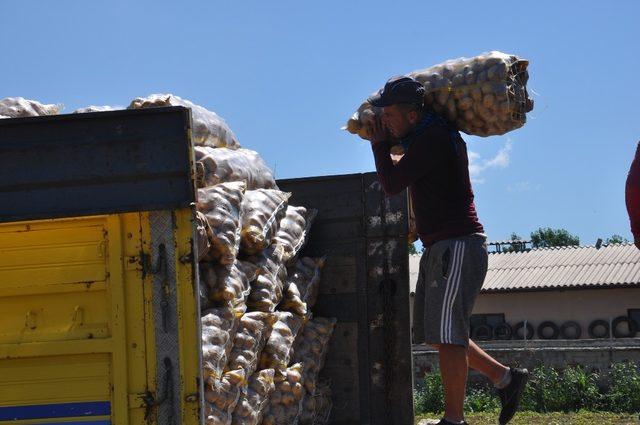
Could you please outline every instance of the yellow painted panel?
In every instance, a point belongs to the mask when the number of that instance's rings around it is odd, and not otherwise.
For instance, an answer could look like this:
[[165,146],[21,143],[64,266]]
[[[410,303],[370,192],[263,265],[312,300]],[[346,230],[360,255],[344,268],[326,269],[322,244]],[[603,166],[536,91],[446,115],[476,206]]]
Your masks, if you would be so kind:
[[110,353],[112,349],[112,343],[111,339],[82,339],[84,340],[43,342],[16,343],[0,344],[0,360],[31,357],[38,357],[57,356],[81,354]]
[[46,272],[40,272],[34,273],[34,269],[28,269],[18,271],[23,277],[23,283],[3,279],[1,272],[0,274],[0,282],[4,282],[0,287],[0,297],[10,297],[22,295],[37,295],[55,293],[59,293],[64,294],[74,292],[106,291],[106,286],[104,265],[97,275],[95,280],[80,280],[87,277],[87,271],[83,270],[83,266],[65,267],[65,276],[72,279],[74,275],[81,275],[74,283],[65,283],[43,284],[43,280],[50,280]]
[[95,354],[91,355],[77,355],[29,358],[12,359],[0,361],[0,406],[9,406],[105,400],[109,400],[110,384],[110,356],[106,354]]
[[74,295],[56,293],[50,294],[32,294],[28,296],[0,297],[0,309],[2,316],[0,323],[0,343],[83,339],[88,338],[104,338],[110,336],[110,312],[106,291],[92,291],[72,294]]
[[[48,424],[54,424],[58,423],[63,424],[71,424],[76,423],[80,425],[86,424],[87,422],[102,421],[107,421],[111,418],[108,416],[94,416],[88,417],[83,417],[65,418],[51,419],[47,419],[44,421]],[[14,425],[40,425],[44,422],[41,418],[36,420],[28,420],[12,421],[11,424]]]
[[188,209],[175,211],[175,217],[177,224],[174,232],[176,241],[176,263],[178,294],[178,314],[180,331],[179,335],[180,343],[180,357],[182,373],[182,380],[183,424],[196,425],[200,423],[200,397],[201,367],[199,353],[201,349],[201,340],[199,327],[200,315],[197,306],[197,294],[195,282],[195,271],[192,266],[191,262],[181,261],[181,259],[194,255],[193,248],[193,230],[194,212]]
[[[0,224],[0,406],[22,405],[85,401],[111,401],[112,423],[132,425],[147,425],[139,395],[148,391],[156,393],[155,339],[153,315],[152,276],[142,277],[141,254],[150,252],[149,214],[144,212],[116,215]],[[181,371],[180,385],[184,424],[199,425],[199,318],[191,264],[179,260],[192,252],[193,212],[189,209],[175,211],[176,268],[177,272]],[[24,424],[35,424],[39,421],[20,421]],[[72,422],[68,417],[59,422]]]
[[107,220],[109,233],[108,263],[110,290],[110,320],[113,343],[112,356],[113,360],[111,374],[111,401],[112,405],[111,412],[112,419],[116,423],[129,423],[128,395],[128,379],[127,375],[128,361],[127,357],[126,314],[124,295],[124,257],[122,241],[123,217],[118,215],[110,215]]
[[[126,327],[127,342],[126,346],[128,363],[127,373],[129,398],[129,425],[147,424],[144,405],[136,394],[144,394],[148,389],[147,352],[156,353],[151,349],[147,349],[146,342],[144,284],[141,266],[130,267],[128,261],[125,261],[124,281],[125,286]],[[139,257],[142,247],[142,234],[141,227],[142,213],[121,214],[122,222],[121,233],[124,249],[124,256],[129,257]]]
[[0,234],[5,233],[12,233],[36,230],[63,229],[70,228],[87,227],[94,226],[104,226],[105,215],[98,215],[96,216],[75,217],[55,219],[50,219],[31,221],[4,223],[0,226]]
[[[39,230],[37,224],[32,224],[31,230],[11,233],[0,232],[0,281],[4,290],[16,289],[20,287],[79,282],[85,284],[106,279],[105,261],[107,237],[103,226],[82,226],[59,229]],[[4,229],[8,225],[1,225],[0,229]],[[77,290],[83,289],[81,284]]]

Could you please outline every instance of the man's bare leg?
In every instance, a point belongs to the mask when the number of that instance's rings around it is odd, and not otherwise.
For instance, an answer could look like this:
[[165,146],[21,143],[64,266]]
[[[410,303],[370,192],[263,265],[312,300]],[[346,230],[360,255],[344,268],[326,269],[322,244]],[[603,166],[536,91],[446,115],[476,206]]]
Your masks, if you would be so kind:
[[459,422],[464,419],[464,402],[469,361],[467,349],[462,345],[442,344],[437,346],[439,353],[439,361],[445,396],[445,413],[444,417],[449,420]]
[[469,340],[468,355],[468,363],[471,368],[478,371],[487,377],[494,385],[499,383],[505,376],[509,369],[489,355],[471,340]]

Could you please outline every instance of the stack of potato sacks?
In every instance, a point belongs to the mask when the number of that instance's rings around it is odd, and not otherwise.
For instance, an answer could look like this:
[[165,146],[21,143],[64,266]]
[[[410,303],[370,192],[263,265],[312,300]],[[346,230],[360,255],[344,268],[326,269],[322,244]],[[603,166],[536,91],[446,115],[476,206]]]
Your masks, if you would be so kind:
[[[205,416],[207,424],[255,425],[260,424],[325,424],[331,408],[331,394],[329,384],[317,382],[336,320],[312,316],[310,309],[316,301],[324,258],[299,258],[317,211],[288,204],[291,194],[278,190],[273,174],[257,152],[242,148],[228,125],[216,114],[170,93],[133,99],[128,109],[168,106],[184,106],[191,109],[198,188],[196,241],[199,265],[199,288],[201,312],[203,374],[205,389]],[[60,107],[21,98],[0,99],[0,118],[10,118],[59,114]],[[79,113],[114,110],[108,106],[91,106],[73,111]]]
[[[189,106],[192,110],[198,190],[197,215],[203,362],[205,385],[205,416],[207,424],[306,424],[325,423],[327,419],[326,397],[331,391],[325,386],[318,392],[317,380],[336,320],[311,316],[310,309],[316,300],[324,259],[299,257],[316,212],[301,206],[288,205],[291,194],[279,190],[270,169],[255,151],[242,148],[225,122],[212,112],[172,95],[154,95],[132,101],[130,108],[176,105]],[[323,403],[315,403],[316,398],[322,398]]]
[[14,98],[8,97],[0,100],[0,119],[7,118],[18,118],[51,115],[57,115],[62,108],[62,105],[50,104],[43,104],[37,101],[25,99],[21,97],[16,97]]

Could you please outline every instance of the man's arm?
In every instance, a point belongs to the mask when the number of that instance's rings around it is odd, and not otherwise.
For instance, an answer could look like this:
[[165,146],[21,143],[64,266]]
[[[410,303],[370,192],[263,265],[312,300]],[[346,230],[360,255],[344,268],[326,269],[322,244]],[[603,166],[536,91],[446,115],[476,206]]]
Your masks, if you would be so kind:
[[415,170],[410,159],[409,153],[407,153],[394,165],[390,155],[390,147],[387,142],[379,142],[377,143],[372,143],[372,150],[374,155],[377,173],[381,184],[384,190],[387,195],[394,195],[401,192],[416,180],[422,176],[423,170]]
[[[420,178],[429,172],[432,162],[438,160],[437,148],[439,140],[433,140],[433,143],[425,143],[426,139],[414,143],[400,160],[394,165],[390,155],[390,146],[388,142],[380,137],[372,140],[372,148],[379,180],[384,190],[387,195],[394,195],[401,192]],[[449,134],[445,130],[438,127],[432,127],[426,131],[435,138],[449,137]]]
[[640,142],[637,148],[635,157],[631,165],[627,179],[625,192],[626,204],[631,226],[631,230],[634,236],[636,246],[640,249]]

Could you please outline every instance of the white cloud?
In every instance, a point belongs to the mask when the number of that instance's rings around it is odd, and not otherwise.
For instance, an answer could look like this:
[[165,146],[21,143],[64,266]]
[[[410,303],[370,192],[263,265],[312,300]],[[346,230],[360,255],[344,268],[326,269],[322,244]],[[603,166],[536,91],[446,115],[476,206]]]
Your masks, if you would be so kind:
[[530,183],[532,182],[528,181],[521,181],[519,182],[515,182],[507,186],[507,191],[512,192],[523,192],[536,191],[540,190],[540,184],[534,185]]
[[505,144],[493,158],[488,159],[484,159],[476,152],[470,151],[468,152],[469,164],[469,171],[471,179],[474,183],[482,183],[486,180],[482,175],[483,172],[488,169],[503,169],[509,166],[510,160],[510,152],[512,148],[511,140],[509,138]]

